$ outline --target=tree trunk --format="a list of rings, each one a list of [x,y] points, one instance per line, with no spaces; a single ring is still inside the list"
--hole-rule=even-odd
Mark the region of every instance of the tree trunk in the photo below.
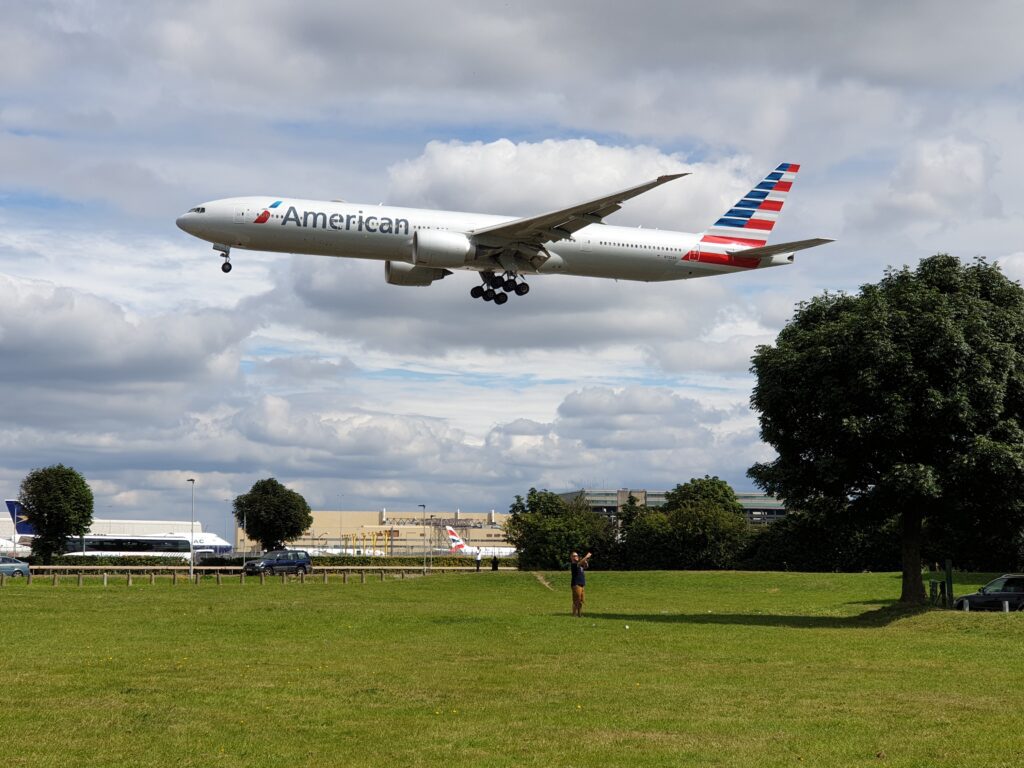
[[[907,604],[923,604],[925,600],[925,593],[921,568],[922,515],[919,507],[915,506],[904,509],[901,515],[902,587],[900,602]]]

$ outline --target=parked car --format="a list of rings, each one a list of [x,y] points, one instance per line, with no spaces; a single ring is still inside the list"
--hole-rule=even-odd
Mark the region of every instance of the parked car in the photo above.
[[[958,610],[964,610],[964,602],[969,603],[970,610],[1004,611],[1003,603],[1008,602],[1010,611],[1017,611],[1024,610],[1024,574],[1005,574],[988,583],[977,592],[956,599],[953,606]]]
[[[311,560],[309,555],[306,551],[298,550],[278,550],[265,553],[261,558],[247,562],[244,567],[245,572],[249,574],[256,574],[263,572],[270,574],[281,573],[308,573],[311,568]]]
[[[12,557],[0,556],[0,572],[10,577],[24,577],[28,576],[30,572],[30,564]]]

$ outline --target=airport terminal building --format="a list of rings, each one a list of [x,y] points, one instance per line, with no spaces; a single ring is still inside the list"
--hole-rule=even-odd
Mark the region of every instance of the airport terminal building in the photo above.
[[[313,551],[344,550],[346,554],[385,554],[389,556],[418,556],[428,553],[443,555],[451,548],[444,526],[452,526],[468,546],[488,548],[513,546],[505,539],[503,524],[508,517],[508,513],[448,511],[395,511],[382,509],[373,511],[359,510],[313,510],[313,524],[303,535],[287,544],[291,547]],[[234,543],[237,551],[255,552],[259,550],[258,544],[246,538],[241,528],[236,526]]]

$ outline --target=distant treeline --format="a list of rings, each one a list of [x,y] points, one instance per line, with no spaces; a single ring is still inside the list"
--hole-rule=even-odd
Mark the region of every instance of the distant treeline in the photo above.
[[[666,504],[657,508],[644,507],[631,497],[615,520],[591,510],[582,495],[568,502],[550,491],[530,489],[525,498],[517,495],[506,527],[507,539],[519,549],[520,568],[549,569],[565,568],[571,551],[594,552],[593,569],[722,569],[817,571],[898,571],[901,567],[900,535],[892,519],[873,522],[838,509],[790,511],[783,519],[768,525],[750,526],[731,486],[720,478],[707,476],[678,485],[666,494]],[[961,530],[926,528],[923,561],[927,565],[951,558],[956,568],[980,571],[1005,571],[1024,567],[1021,532],[982,526],[965,527]]]

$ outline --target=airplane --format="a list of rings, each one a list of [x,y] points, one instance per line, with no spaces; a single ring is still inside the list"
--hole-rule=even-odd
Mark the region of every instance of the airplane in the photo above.
[[[451,543],[450,553],[458,555],[476,556],[478,554],[482,557],[508,557],[517,554],[517,549],[513,547],[475,547],[467,545],[454,529],[450,526],[445,526],[446,533]]]
[[[524,275],[562,274],[648,282],[695,278],[791,264],[795,252],[832,242],[822,237],[769,245],[766,241],[783,207],[801,165],[783,162],[701,234],[604,225],[604,219],[630,199],[689,173],[668,174],[625,190],[562,209],[524,218],[378,205],[350,204],[341,200],[321,201],[275,197],[233,197],[199,204],[177,218],[178,228],[210,243],[223,258],[222,272],[230,273],[232,248],[264,251],[383,260],[386,283],[403,286],[427,286],[458,269],[476,271],[482,283],[471,288],[470,295],[501,306],[513,294],[524,297],[530,290]]]

